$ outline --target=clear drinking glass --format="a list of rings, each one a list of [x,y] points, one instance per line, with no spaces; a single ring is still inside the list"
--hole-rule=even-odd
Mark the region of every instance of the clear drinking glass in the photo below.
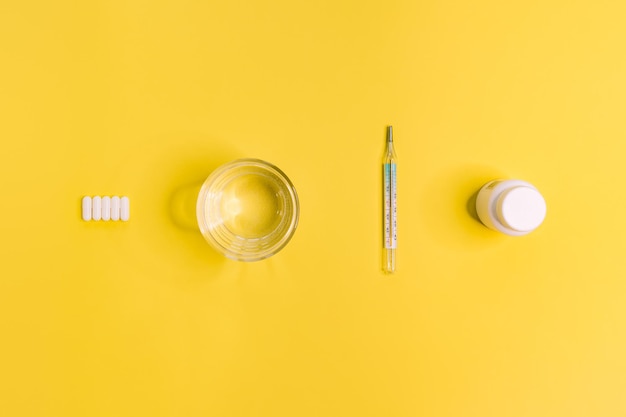
[[[216,169],[203,184],[198,197],[196,212],[200,230],[206,240],[217,250],[228,258],[240,261],[258,261],[274,255],[284,247],[292,237],[297,227],[299,216],[299,202],[295,188],[287,176],[277,167],[267,162],[257,159],[240,159],[228,163]]]

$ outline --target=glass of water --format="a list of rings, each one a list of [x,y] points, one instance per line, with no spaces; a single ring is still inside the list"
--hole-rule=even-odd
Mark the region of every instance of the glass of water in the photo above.
[[[287,176],[277,167],[267,162],[257,159],[240,159],[222,165],[209,175],[199,192],[196,211],[200,230],[205,239],[217,250],[228,258],[240,261],[258,261],[274,255],[284,247],[292,237],[297,227],[299,216],[299,202],[295,188]]]

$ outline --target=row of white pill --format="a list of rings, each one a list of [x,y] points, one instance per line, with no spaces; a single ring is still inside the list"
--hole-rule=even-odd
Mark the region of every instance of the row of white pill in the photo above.
[[[107,196],[102,197],[98,196],[91,197],[85,196],[82,200],[82,219],[85,221],[95,220],[93,221],[110,221],[108,220],[116,221],[120,220],[125,221],[129,220],[130,211],[129,198],[125,196],[122,197],[116,196],[111,197]]]

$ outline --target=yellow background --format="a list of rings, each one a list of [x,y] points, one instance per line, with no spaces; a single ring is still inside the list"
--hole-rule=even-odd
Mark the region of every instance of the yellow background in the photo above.
[[[625,213],[626,91],[626,3],[619,1],[407,1],[152,1],[44,1],[5,1],[0,7],[1,266],[0,277],[0,416],[21,416],[481,416],[626,416],[626,219]],[[298,187],[302,214],[296,236],[282,252],[266,261],[244,264],[220,258],[189,225],[184,196],[219,164],[241,157],[259,157],[280,166]],[[482,184],[496,177],[524,179],[536,185],[548,201],[546,223],[527,237],[511,238],[485,229],[471,215],[471,197]],[[381,168],[385,131],[393,123],[399,160],[399,241],[397,273],[391,277],[381,274]],[[87,223],[79,220],[82,195],[129,195],[132,221],[126,223]]]

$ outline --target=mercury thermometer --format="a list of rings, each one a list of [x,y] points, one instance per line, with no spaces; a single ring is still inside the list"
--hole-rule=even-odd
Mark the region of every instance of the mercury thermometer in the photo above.
[[[393,130],[392,126],[388,126],[384,160],[383,161],[383,178],[384,200],[384,239],[383,270],[387,273],[394,273],[396,264],[397,232],[397,200],[396,163],[397,159],[393,143]]]

